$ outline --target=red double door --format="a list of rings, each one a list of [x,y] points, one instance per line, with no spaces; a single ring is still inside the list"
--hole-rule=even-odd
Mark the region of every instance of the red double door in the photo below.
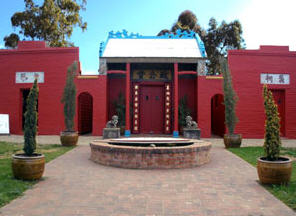
[[[140,95],[140,133],[158,134],[162,134],[164,131],[164,121],[163,123],[164,115],[164,86],[152,85],[143,85],[141,86]]]

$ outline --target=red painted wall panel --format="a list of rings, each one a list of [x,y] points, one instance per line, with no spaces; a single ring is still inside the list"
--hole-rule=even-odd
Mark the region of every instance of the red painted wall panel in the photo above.
[[[45,48],[43,44],[38,41],[36,45],[33,41],[32,43],[20,42],[27,43],[20,46],[17,50],[0,50],[0,72],[1,76],[0,83],[1,92],[0,97],[0,113],[9,114],[10,120],[10,134],[22,134],[22,100],[21,89],[31,88],[32,84],[16,84],[15,81],[16,72],[44,72],[44,78],[45,82],[39,84],[38,113],[39,111],[38,128],[38,134],[58,134],[64,129],[63,106],[60,101],[62,96],[63,90],[66,80],[66,75],[67,67],[75,61],[79,61],[79,48],[74,47],[70,48]],[[77,98],[80,92],[87,91],[94,97],[94,104],[93,135],[100,135],[106,121],[106,76],[98,76],[98,79],[82,79],[76,80],[77,88]],[[75,118],[75,126],[77,129],[77,112]]]
[[[26,88],[31,88],[32,84],[16,84],[15,81],[16,72],[44,72],[45,82],[39,84],[38,112],[39,110],[38,131],[39,134],[58,134],[64,127],[62,106],[60,102],[64,84],[65,83],[67,67],[75,60],[79,61],[79,48],[36,48],[27,46],[26,49],[12,50],[0,50],[0,72],[2,79],[0,79],[1,92],[0,99],[0,113],[7,113],[10,117],[10,132],[13,134],[22,134],[22,128],[21,123],[22,117],[22,102],[21,89]]]
[[[197,92],[198,92],[197,100],[198,98],[197,106],[198,104],[198,125],[201,130],[201,135],[204,139],[205,138],[211,137],[211,100],[214,95],[219,94],[223,94],[222,89],[222,81],[221,77],[213,76],[214,77],[200,76],[198,78]]]
[[[0,91],[0,113],[10,114],[10,134],[22,134],[22,100],[21,89],[31,88],[32,84],[15,84],[15,72],[45,72],[45,83],[39,83],[39,110],[38,134],[59,134],[64,128],[63,107],[60,101],[65,83],[67,67],[74,61],[79,61],[79,48],[46,48],[44,43],[35,44],[32,42],[21,45],[18,50],[0,50]],[[296,138],[296,52],[289,52],[287,47],[264,46],[259,50],[230,50],[228,60],[233,79],[233,85],[239,97],[237,105],[237,113],[239,120],[235,133],[242,133],[244,138],[264,138],[264,114],[262,92],[262,84],[260,84],[260,73],[290,74],[290,85],[269,85],[269,89],[283,90],[285,101],[284,113],[285,117],[285,137],[290,138]],[[116,78],[108,80],[105,74],[94,77],[81,76],[74,80],[77,85],[77,102],[79,93],[87,92],[93,96],[93,135],[101,135],[107,120],[115,112],[112,103],[121,90],[125,96],[125,78]],[[196,114],[202,137],[211,137],[211,98],[217,94],[222,94],[222,78],[199,76],[196,80],[183,79],[179,76],[179,98],[185,94],[189,94],[189,105]],[[76,130],[78,125],[78,114],[74,117]]]
[[[187,95],[188,108],[189,107],[190,108],[192,117],[195,122],[196,120],[196,116],[197,112],[196,107],[196,78],[182,78],[182,76],[179,76],[179,95],[179,100],[186,95]]]
[[[92,135],[102,135],[102,131],[107,121],[107,76],[105,75],[100,75],[96,77],[98,78],[83,78],[83,76],[75,81],[77,85],[77,103],[78,101],[78,95],[83,92],[88,92],[93,98],[93,118]],[[75,120],[77,123],[78,119],[78,115],[77,114]],[[79,124],[76,124],[76,128],[77,126]]]
[[[108,98],[108,114],[107,112],[108,119],[111,119],[113,115],[117,114],[116,113],[115,109],[114,104],[113,104],[116,99],[117,101],[120,91],[125,99],[125,91],[126,81],[125,77],[121,77],[119,78],[108,78],[108,94],[107,92]]]
[[[260,84],[260,73],[283,74],[290,74],[290,85],[268,85],[269,89],[277,89],[285,91],[285,134],[287,138],[296,138],[296,79],[295,75],[296,71],[296,52],[289,52],[287,47],[265,46],[261,46],[261,50],[234,50],[229,52],[229,65],[232,73],[234,86],[239,97],[237,109],[237,113],[240,121],[237,126],[237,132],[242,133],[244,137],[253,138],[263,138],[264,134],[264,123],[265,119],[263,105],[262,88],[262,84]]]

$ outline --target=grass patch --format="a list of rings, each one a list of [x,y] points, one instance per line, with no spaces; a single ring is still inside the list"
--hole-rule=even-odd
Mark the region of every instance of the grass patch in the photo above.
[[[293,169],[291,178],[291,182],[287,185],[264,185],[265,188],[269,191],[276,197],[282,201],[290,207],[295,211],[296,211],[296,161],[293,161]],[[243,159],[251,164],[251,165],[256,166],[257,162],[257,158],[264,155],[264,152],[263,147],[244,147],[242,148],[237,148],[227,149],[230,151]],[[281,155],[285,155],[291,157],[296,157],[296,148],[281,148]]]
[[[14,143],[0,142],[0,207],[1,207],[10,202],[10,201],[23,194],[23,192],[29,188],[31,188],[34,184],[39,181],[25,181],[14,179],[13,176],[11,166],[11,155],[15,153],[22,152],[23,145]],[[43,153],[45,156],[46,163],[52,160],[70,150],[75,147],[64,147],[60,145],[40,145],[36,148],[38,153]]]

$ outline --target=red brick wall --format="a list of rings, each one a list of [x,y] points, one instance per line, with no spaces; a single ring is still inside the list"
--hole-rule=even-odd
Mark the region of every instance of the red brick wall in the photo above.
[[[93,118],[92,135],[102,135],[102,131],[107,121],[107,76],[105,75],[99,75],[101,76],[96,76],[96,78],[89,78],[86,76],[81,76],[80,78],[76,79],[77,89],[77,103],[78,101],[78,97],[80,93],[87,92],[93,97]],[[76,123],[78,120],[78,115],[76,115]],[[77,128],[77,123],[76,126]]]
[[[38,126],[38,134],[58,134],[64,129],[63,106],[60,101],[62,96],[63,90],[65,84],[67,67],[75,61],[79,61],[79,48],[74,47],[68,48],[46,48],[44,42],[21,42],[17,50],[0,50],[0,72],[1,76],[0,83],[1,88],[0,101],[0,113],[5,114],[9,114],[10,122],[10,134],[22,134],[22,100],[21,89],[31,88],[32,84],[16,84],[15,81],[16,72],[44,72],[44,78],[45,82],[39,84],[38,113],[39,113]],[[77,93],[77,99],[80,92],[88,92],[94,97],[94,105],[93,134],[97,135],[101,134],[106,121],[106,76],[98,76],[97,79],[83,79],[76,80],[78,92]],[[77,130],[77,114],[76,112],[75,122],[75,126]]]
[[[115,100],[118,100],[118,97],[120,92],[122,93],[124,98],[125,98],[125,91],[126,81],[125,77],[120,77],[122,78],[108,78],[108,94],[107,92],[108,98],[108,111],[107,115],[109,120],[110,120],[112,116],[116,114],[115,108],[113,103],[114,103]]]
[[[15,81],[16,72],[44,72],[45,82],[39,84],[39,96],[38,100],[39,110],[39,120],[38,134],[58,134],[64,127],[62,106],[60,102],[66,77],[66,71],[68,66],[75,60],[79,61],[79,48],[34,48],[34,45],[31,49],[28,45],[25,49],[13,50],[0,50],[0,72],[1,76],[0,83],[1,88],[0,101],[0,113],[5,113],[9,114],[10,120],[10,132],[13,134],[22,134],[22,102],[21,89],[26,88],[31,88],[32,84],[16,84]]]
[[[178,93],[179,100],[186,95],[187,95],[187,98],[188,106],[192,113],[191,114],[194,121],[196,121],[196,117],[197,113],[196,108],[196,78],[191,78],[193,77],[187,78],[182,78],[182,76],[179,76],[179,95]]]
[[[267,85],[271,89],[280,89],[285,91],[285,133],[287,138],[296,138],[296,76],[296,52],[289,52],[288,47],[262,46],[260,50],[233,50],[229,52],[229,64],[233,79],[234,87],[237,92],[239,99],[237,106],[237,111],[240,122],[238,123],[236,132],[243,134],[243,137],[254,138],[263,138],[264,134],[264,115],[262,91],[262,84],[260,84],[260,74],[263,73],[286,74],[290,74],[290,85]]]
[[[43,42],[21,42],[17,50],[0,50],[0,72],[1,76],[0,83],[1,90],[0,99],[0,114],[9,114],[10,120],[10,134],[22,134],[22,99],[21,90],[31,88],[32,84],[15,84],[15,72],[44,72],[45,83],[39,83],[39,110],[38,134],[59,134],[64,128],[63,107],[60,102],[65,84],[67,67],[74,61],[79,61],[79,48],[47,48]],[[285,134],[287,138],[296,138],[296,52],[289,52],[287,47],[264,46],[259,50],[230,50],[228,60],[233,79],[233,85],[239,97],[237,108],[237,113],[239,120],[235,133],[242,133],[244,138],[264,138],[264,116],[262,92],[262,84],[260,84],[260,73],[290,74],[290,85],[269,85],[269,89],[277,89],[285,91]],[[107,91],[107,78],[104,74],[96,77],[79,76],[75,81],[77,85],[77,102],[79,93],[87,92],[93,96],[93,135],[101,135],[108,116],[108,105],[110,109],[109,115],[115,112],[110,103],[118,96],[119,90],[125,92],[125,79],[114,79],[110,80]],[[190,93],[190,107],[195,110],[202,137],[211,137],[211,98],[217,94],[222,94],[222,79],[214,77],[199,76],[197,85],[194,80],[180,79],[179,96]],[[75,126],[77,130],[78,115],[75,116]],[[197,94],[192,91],[195,87]]]
[[[222,81],[221,76],[215,76],[211,77],[203,76],[199,76],[198,79],[197,91],[198,93],[197,99],[198,111],[198,125],[200,129],[201,127],[201,137],[204,138],[211,137],[211,100],[214,95],[219,94],[223,94],[222,89]]]
[[[232,74],[233,86],[239,98],[236,111],[239,121],[236,127],[235,133],[241,133],[244,138],[264,138],[264,124],[265,118],[262,93],[262,84],[260,84],[260,73],[290,74],[290,85],[268,85],[269,89],[276,89],[285,91],[285,136],[288,138],[296,138],[296,76],[296,52],[289,52],[288,47],[266,46],[261,46],[259,50],[233,50],[229,51],[228,60],[230,69]],[[222,79],[213,79],[213,77],[200,76],[198,79],[198,94],[197,98],[198,112],[198,123],[201,130],[202,137],[211,137],[211,98],[216,94],[223,94],[222,89]]]

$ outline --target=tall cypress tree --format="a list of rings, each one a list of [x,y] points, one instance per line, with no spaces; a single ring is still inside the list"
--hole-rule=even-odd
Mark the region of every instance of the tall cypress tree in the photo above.
[[[35,79],[33,86],[31,89],[27,99],[27,103],[25,115],[24,132],[24,146],[23,150],[27,156],[30,156],[35,152],[36,148],[36,143],[37,123],[38,118],[37,107],[37,102],[39,90],[38,88],[37,79]]]
[[[74,119],[76,107],[76,87],[74,81],[75,74],[77,69],[77,64],[75,61],[73,64],[68,67],[67,74],[66,84],[64,90],[63,96],[61,101],[64,105],[64,118],[66,129],[66,131],[73,131],[74,127]]]
[[[223,88],[224,94],[225,114],[225,123],[228,129],[230,135],[234,133],[235,126],[238,121],[238,119],[235,112],[236,105],[238,98],[233,88],[231,75],[230,71],[228,67],[227,60],[222,57],[219,59],[222,71],[223,77]]]

